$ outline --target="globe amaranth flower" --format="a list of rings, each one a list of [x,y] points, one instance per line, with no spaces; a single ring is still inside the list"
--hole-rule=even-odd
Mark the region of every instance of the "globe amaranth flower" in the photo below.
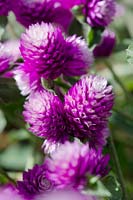
[[[12,9],[16,17],[17,21],[21,23],[23,25],[28,28],[31,24],[41,23],[42,21],[48,23],[54,23],[64,28],[64,30],[67,30],[72,20],[72,15],[70,11],[69,10],[64,8],[58,1],[59,0],[29,0],[31,1],[23,0],[14,0],[12,3]]]
[[[68,189],[64,190],[61,190],[53,191],[47,194],[41,195],[36,197],[35,200],[69,200],[67,199],[76,200],[97,200],[97,198],[93,196],[88,195],[86,196],[81,194],[77,191],[71,190],[73,189],[67,190]]]
[[[108,118],[111,114],[111,110],[113,105],[114,95],[112,91],[112,86],[109,86],[106,79],[100,76],[95,75],[91,75],[89,76],[88,75],[81,77],[81,78],[74,86],[73,85],[65,96],[65,102],[64,109],[68,119],[71,124],[71,125],[75,131],[73,131],[74,136],[78,137],[82,140],[89,140],[90,144],[90,146],[97,147],[101,147],[106,144],[105,143],[106,139],[109,134],[109,132],[107,126]]]
[[[87,175],[92,175],[102,177],[106,175],[108,173],[109,169],[108,167],[109,155],[103,156],[101,152],[101,150],[96,150],[91,148],[90,149],[88,144],[82,144],[75,140],[73,143],[67,141],[65,144],[60,145],[58,149],[54,152],[52,153],[50,158],[45,159],[45,163],[47,166],[47,175],[49,179],[53,182],[55,188],[61,189],[66,188],[72,187],[76,189],[84,189],[87,183]]]
[[[15,188],[11,185],[7,185],[5,186],[0,188],[0,200],[12,200],[10,199],[17,200],[27,200],[23,198],[22,198],[18,193],[17,189]]]
[[[17,187],[20,194],[27,199],[31,199],[35,197],[35,196],[40,194],[43,193],[51,191],[53,186],[49,179],[46,176],[46,169],[45,165],[40,165],[40,166],[36,164],[33,168],[28,170],[23,173],[23,177],[22,181],[18,181],[17,183]]]
[[[10,11],[11,7],[10,5],[10,3],[11,5],[10,0],[0,0],[0,16],[7,16],[9,11]]]
[[[0,43],[0,73],[4,73],[6,70],[10,69],[10,65],[14,63],[20,56],[19,45],[19,41],[17,40],[10,40],[12,41],[8,41],[4,43]]]
[[[115,0],[90,0],[85,2],[83,10],[84,16],[85,14],[86,21],[90,26],[95,27],[104,27],[108,25],[112,22],[115,15],[116,9],[116,4]]]
[[[101,42],[94,48],[93,53],[95,57],[106,57],[110,56],[116,43],[116,38],[115,33],[110,30],[106,29],[103,33],[102,35]]]
[[[37,24],[31,26],[25,31],[27,32],[23,34],[22,33],[20,50],[26,64],[31,65],[31,71],[36,71],[39,75],[39,76],[44,78],[47,79],[54,79],[61,75],[62,73],[65,75],[74,76],[78,76],[86,73],[88,69],[92,63],[93,59],[92,60],[92,55],[88,49],[87,45],[84,40],[79,37],[74,36],[66,38],[65,37],[60,28],[55,26],[51,24],[47,24],[41,23],[41,25]]]
[[[25,120],[29,125],[29,130],[38,136],[46,139],[50,142],[52,143],[57,142],[63,143],[68,137],[67,131],[69,131],[66,125],[66,123],[67,119],[65,119],[63,107],[63,104],[59,98],[51,92],[43,90],[40,91],[32,92],[29,97],[27,102],[26,102],[24,106],[25,110],[24,109],[23,115]]]

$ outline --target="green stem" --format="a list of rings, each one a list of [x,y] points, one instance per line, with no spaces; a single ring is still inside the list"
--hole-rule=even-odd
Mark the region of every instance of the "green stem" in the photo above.
[[[118,175],[119,182],[120,182],[123,194],[123,200],[128,200],[128,197],[126,192],[126,188],[124,182],[124,180],[120,165],[116,150],[113,139],[112,134],[110,136],[110,148],[114,164],[116,171],[117,177]]]
[[[115,72],[112,67],[110,63],[106,60],[105,63],[108,68],[112,74],[115,80],[120,86],[124,92],[126,98],[129,99],[129,94],[127,90],[120,79]]]
[[[0,168],[0,174],[4,175],[3,176],[9,180],[9,182],[13,182],[11,183],[16,184],[15,180],[10,177],[4,170]]]

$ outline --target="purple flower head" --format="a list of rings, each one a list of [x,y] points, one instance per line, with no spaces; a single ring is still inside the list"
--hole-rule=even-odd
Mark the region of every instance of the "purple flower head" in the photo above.
[[[116,9],[116,4],[115,0],[88,0],[90,1],[86,1],[84,7],[83,12],[85,16],[87,22],[90,26],[95,27],[104,27],[108,25],[112,22],[115,15]]]
[[[98,199],[94,197],[89,195],[90,196],[86,196],[81,194],[77,191],[75,191],[71,189],[72,190],[60,190],[54,191],[50,193],[42,195],[39,196],[34,199],[37,200],[69,200],[67,199],[74,200],[96,200]]]
[[[35,196],[45,192],[51,191],[53,186],[49,179],[46,176],[46,169],[44,165],[38,166],[40,165],[36,165],[33,167],[34,168],[24,172],[23,175],[23,180],[17,182],[17,187],[19,191],[19,193],[27,199],[31,199]]]
[[[19,22],[27,28],[32,24],[41,23],[42,21],[48,23],[54,23],[64,28],[64,30],[67,30],[72,20],[72,16],[71,12],[67,9],[64,8],[58,1],[54,0],[29,0],[31,1],[23,0],[13,0],[12,5],[12,9],[14,13],[16,16],[17,21]]]
[[[112,86],[108,86],[107,81],[106,79],[100,76],[95,75],[91,75],[89,76],[88,75],[81,77],[81,78],[68,92],[65,96],[65,104],[64,109],[69,121],[75,130],[75,132],[73,131],[74,135],[82,140],[86,140],[85,139],[89,140],[90,146],[96,147],[100,147],[104,145],[105,145],[105,140],[107,137],[109,133],[108,134],[107,124],[108,118],[111,114],[111,110],[113,105],[114,95],[112,91]]]
[[[46,138],[48,141],[53,142],[59,142],[63,143],[68,137],[67,132],[66,120],[64,115],[63,104],[59,98],[51,92],[49,92],[44,90],[42,91],[38,91],[34,92],[29,96],[28,100],[25,104],[24,106],[25,110],[23,113],[25,121],[29,124],[29,130],[39,137]]]
[[[54,25],[41,23],[41,25],[37,24],[30,26],[26,31],[26,33],[22,34],[21,41],[21,45],[20,49],[23,57],[26,64],[24,65],[32,66],[32,71],[36,71],[39,74],[40,78],[42,77],[46,79],[54,79],[61,75],[62,73],[66,75],[72,76],[76,76],[85,74],[90,66],[92,62],[92,55],[89,50],[88,51],[87,45],[84,40],[75,36],[70,37],[66,38],[59,27],[55,27]]]
[[[1,188],[0,189],[0,200],[13,200],[11,199],[16,200],[26,200],[23,198],[19,195],[17,189],[16,191],[16,187],[15,189],[12,185],[8,185],[6,186],[5,186]]]
[[[19,41],[12,40],[10,41],[6,41],[8,42],[2,43],[0,45],[0,73],[2,73],[10,67],[10,65],[14,63],[20,56],[19,45]]]
[[[72,187],[76,189],[82,189],[86,186],[87,182],[87,175],[93,175],[101,177],[105,176],[108,173],[109,169],[108,167],[109,155],[103,156],[100,150],[91,149],[88,144],[82,144],[77,141],[72,142],[74,143],[69,142],[65,142],[65,144],[60,145],[58,149],[54,152],[52,153],[50,158],[47,158],[45,162],[47,166],[47,174],[48,178],[52,181],[55,187],[56,188],[60,189]]]
[[[93,53],[95,57],[102,57],[106,56],[104,57],[110,56],[112,52],[116,42],[116,38],[115,33],[111,31],[106,29],[103,33],[102,36],[101,42],[94,48]]]
[[[10,11],[10,0],[0,0],[0,16],[7,16],[9,11]]]

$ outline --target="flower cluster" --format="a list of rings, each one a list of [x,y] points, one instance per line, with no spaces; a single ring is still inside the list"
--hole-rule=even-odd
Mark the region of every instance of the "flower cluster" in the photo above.
[[[67,1],[59,0],[15,0],[8,4],[6,0],[0,3],[0,8],[3,4],[3,15],[7,15],[9,10],[12,10],[16,17],[16,20],[26,28],[25,32],[21,34],[20,42],[12,41],[0,44],[0,73],[2,74],[13,66],[13,74],[22,95],[27,96],[24,106],[23,115],[25,121],[28,125],[28,130],[38,137],[43,138],[43,146],[45,154],[45,158],[42,165],[35,164],[30,170],[24,172],[21,180],[17,181],[17,185],[15,189],[8,187],[1,190],[0,196],[0,200],[6,200],[10,199],[19,200],[47,200],[60,199],[64,200],[68,199],[79,200],[97,200],[97,198],[91,194],[86,195],[82,193],[89,185],[90,177],[95,176],[100,179],[108,174],[110,169],[109,165],[109,155],[103,155],[102,151],[107,142],[109,135],[108,122],[114,101],[114,95],[112,87],[104,77],[94,74],[88,74],[95,58],[101,56],[109,56],[115,44],[115,35],[107,29],[101,34],[102,38],[99,44],[95,48],[89,49],[85,39],[80,36],[74,35],[70,36],[68,30],[74,16],[72,15],[71,8],[78,5],[84,16],[86,26],[90,25],[94,31],[103,29],[111,23],[116,13],[116,4],[114,0],[92,0],[88,1],[82,0]],[[17,59],[22,57],[22,61]],[[67,87],[63,87],[66,82]],[[9,74],[3,74],[7,77]],[[17,62],[17,66],[13,64]]]
[[[109,133],[107,126],[108,118],[110,116],[113,103],[114,95],[112,91],[112,86],[107,86],[107,81],[104,77],[93,75],[89,76],[83,76],[68,92],[65,96],[65,100],[63,104],[57,95],[56,97],[54,93],[43,90],[38,91],[31,94],[28,99],[24,106],[25,110],[23,113],[25,121],[30,125],[29,130],[38,136],[46,138],[49,141],[58,143],[62,143],[70,137],[78,137],[83,141],[88,140],[91,146],[95,147],[103,147],[106,143],[106,138],[108,137]]]
[[[108,167],[109,155],[103,156],[100,149],[97,151],[93,149],[89,148],[88,144],[82,144],[78,141],[74,141],[73,143],[69,142],[65,142],[65,144],[61,145],[55,152],[51,154],[51,157],[46,157],[43,165],[36,165],[31,169],[23,173],[23,180],[17,182],[17,188],[19,192],[23,197],[27,199],[31,199],[36,196],[41,195],[38,199],[42,199],[43,193],[49,200],[49,193],[53,192],[66,190],[71,191],[71,190],[80,191],[85,188],[89,179],[89,175],[99,176],[99,178],[104,176],[108,173],[109,169]],[[78,194],[77,197],[84,198]]]

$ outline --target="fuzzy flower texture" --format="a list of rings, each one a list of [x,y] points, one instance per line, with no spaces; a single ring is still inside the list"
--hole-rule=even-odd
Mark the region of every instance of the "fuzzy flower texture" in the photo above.
[[[21,90],[22,86],[22,78],[20,74],[27,76],[28,81],[27,88],[31,87],[31,91],[34,84],[38,89],[38,85],[33,83],[36,82],[38,83],[41,78],[50,79],[54,79],[63,74],[67,76],[80,76],[86,73],[91,65],[93,61],[92,53],[89,50],[84,40],[79,37],[74,36],[66,37],[60,28],[55,26],[51,24],[41,23],[41,25],[37,24],[30,26],[26,31],[26,33],[22,34],[21,39],[20,51],[24,59],[24,64],[17,71],[16,69],[15,77],[17,81],[18,85]],[[23,95],[27,94],[26,89],[21,91]],[[23,80],[23,84],[25,84],[24,82]]]
[[[57,0],[18,0],[13,0],[12,3],[12,9],[15,15],[18,22],[19,22],[27,28],[30,26],[28,25],[44,22],[49,23],[53,23],[57,24],[62,27],[63,27],[64,30],[68,30],[68,28],[72,20],[72,15],[69,9],[64,8],[64,6]]]
[[[51,92],[49,92],[45,90],[41,91],[43,90],[32,93],[29,97],[28,100],[25,104],[24,106],[25,110],[23,111],[23,115],[25,120],[30,126],[29,130],[39,137],[45,138],[49,141],[54,142],[58,142],[62,143],[68,139],[67,131],[68,129],[66,125],[66,121],[67,121],[65,117],[63,108],[63,104],[59,98],[59,97],[55,95]]]
[[[101,150],[96,150],[89,148],[88,144],[82,144],[78,141],[75,140],[73,143],[69,142],[65,142],[65,144],[60,146],[55,152],[51,154],[51,158],[47,156],[45,160],[43,165],[36,165],[31,169],[23,173],[23,180],[17,182],[17,187],[19,192],[23,197],[27,199],[31,199],[37,196],[42,195],[52,194],[51,192],[64,190],[68,189],[69,191],[74,190],[79,192],[85,188],[87,183],[89,179],[89,175],[99,176],[99,178],[105,176],[109,171],[108,163],[109,161],[109,155],[103,156]],[[42,200],[41,196],[40,197]],[[45,198],[48,199],[50,198]]]
[[[69,121],[72,125],[74,130],[73,132],[75,137],[77,137],[84,141],[85,137],[89,141],[90,145],[94,147],[99,146],[97,147],[102,146],[106,144],[106,138],[108,137],[109,133],[107,126],[108,120],[108,118],[111,114],[111,110],[113,105],[114,95],[112,91],[112,86],[108,85],[107,81],[104,77],[93,75],[89,75],[91,76],[84,76],[73,86],[72,87],[65,96],[65,100],[64,107],[65,112]]]
[[[47,171],[48,169],[47,174],[48,178],[52,181],[55,187],[56,188],[61,189],[69,187],[75,188],[80,190],[84,188],[86,188],[85,187],[87,183],[87,175],[93,175],[101,177],[105,176],[108,173],[109,169],[108,167],[109,155],[103,156],[101,152],[101,150],[96,151],[96,150],[89,148],[88,144],[82,144],[78,142],[80,141],[74,141],[73,143],[67,142],[59,147],[56,151],[51,154],[51,157],[46,159]]]
[[[25,121],[29,124],[29,130],[34,133],[34,134],[47,140],[47,142],[58,143],[63,143],[71,137],[77,137],[83,141],[89,141],[90,146],[97,148],[98,147],[103,147],[106,143],[106,138],[110,135],[107,126],[108,118],[111,114],[111,110],[113,105],[114,95],[112,91],[112,86],[108,85],[106,79],[100,76],[92,75],[89,76],[83,76],[68,92],[65,96],[65,101],[66,102],[62,103],[58,96],[51,92],[44,90],[37,91],[32,93],[29,97],[24,106],[25,109],[23,113]]]
[[[47,192],[52,190],[52,184],[48,178],[46,176],[46,169],[45,165],[40,165],[42,166],[36,165],[33,167],[34,168],[24,172],[23,175],[23,180],[17,182],[17,188],[20,194],[25,198],[29,200],[29,199],[33,199],[36,196],[42,193]]]

